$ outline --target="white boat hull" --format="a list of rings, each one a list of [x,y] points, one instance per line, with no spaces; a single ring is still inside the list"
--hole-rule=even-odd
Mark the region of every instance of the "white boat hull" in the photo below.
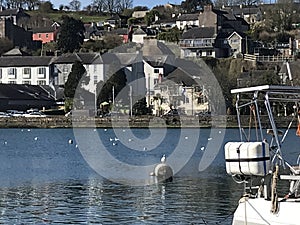
[[[238,207],[234,214],[233,225],[264,225],[268,224],[273,225],[280,225],[284,224],[293,225],[300,225],[300,199],[289,199],[285,201],[279,202],[279,210],[277,214],[273,214],[271,211],[271,201],[268,201],[263,198],[258,198],[252,199],[246,198],[242,198],[239,203]]]

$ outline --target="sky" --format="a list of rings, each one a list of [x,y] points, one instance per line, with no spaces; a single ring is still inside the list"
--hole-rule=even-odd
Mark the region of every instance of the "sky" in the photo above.
[[[169,2],[170,3],[177,4],[181,3],[182,0],[133,0],[133,5],[136,6],[146,6],[150,9],[157,5],[163,5]],[[50,1],[54,6],[54,8],[59,8],[60,5],[68,5],[70,1],[68,0],[50,0]],[[92,0],[78,0],[80,1],[82,6],[84,6],[88,5],[92,3]]]

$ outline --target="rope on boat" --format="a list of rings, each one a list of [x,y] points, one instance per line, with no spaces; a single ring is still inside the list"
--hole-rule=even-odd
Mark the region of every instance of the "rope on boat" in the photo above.
[[[277,164],[275,167],[275,170],[273,174],[272,186],[271,199],[272,206],[271,207],[271,211],[273,214],[277,214],[279,210],[278,200],[277,187],[278,179],[279,167]]]

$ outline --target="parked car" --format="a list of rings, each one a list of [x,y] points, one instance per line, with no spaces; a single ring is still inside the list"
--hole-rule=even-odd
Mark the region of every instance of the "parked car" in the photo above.
[[[22,114],[25,116],[23,117],[46,117],[46,115],[40,112],[31,112],[29,113]]]
[[[24,112],[23,111],[13,110],[7,110],[8,115],[9,115],[13,117],[20,117],[24,116]]]
[[[9,115],[9,114],[4,112],[0,112],[0,117],[2,118],[6,117],[4,118],[8,117],[11,117],[11,115]]]
[[[211,112],[207,111],[203,111],[205,112],[199,112],[194,115],[197,117],[211,117]]]

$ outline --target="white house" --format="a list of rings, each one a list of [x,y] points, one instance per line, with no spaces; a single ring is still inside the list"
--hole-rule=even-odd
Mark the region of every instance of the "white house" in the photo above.
[[[83,88],[93,93],[95,92],[96,84],[100,81],[105,81],[104,72],[104,67],[102,59],[100,53],[69,53],[71,54],[66,54],[53,58],[52,62],[54,66],[55,70],[55,79],[54,84],[61,86],[63,86],[67,80],[70,73],[72,69],[72,65],[77,61],[81,62],[86,70],[87,75],[90,79],[89,83],[83,85]]]
[[[180,29],[182,30],[186,28],[186,26],[195,27],[199,27],[199,14],[197,13],[195,14],[183,14],[179,16],[176,20],[176,26]]]
[[[14,56],[10,57],[0,57],[0,82],[6,84],[20,84],[43,85],[49,85],[51,79],[53,68],[51,62],[52,57],[44,56],[39,57],[27,56]]]
[[[237,54],[241,54],[245,53],[246,44],[247,44],[245,40],[246,35],[245,34],[239,33],[234,31],[233,33],[229,35],[227,39],[228,41],[228,45],[230,46],[231,50],[231,55],[236,58],[239,55]]]
[[[146,10],[142,11],[135,11],[132,13],[132,17],[137,18],[144,18],[149,11],[150,10]]]
[[[150,106],[151,104],[151,96],[155,95],[154,94],[154,89],[155,85],[162,82],[164,74],[164,63],[159,61],[150,61],[149,59],[145,58],[144,59],[144,67],[145,79],[146,87],[147,91],[146,96],[147,105]]]
[[[141,44],[144,43],[144,37],[148,36],[147,35],[147,33],[140,28],[139,28],[135,30],[132,36],[132,42],[139,43]]]

